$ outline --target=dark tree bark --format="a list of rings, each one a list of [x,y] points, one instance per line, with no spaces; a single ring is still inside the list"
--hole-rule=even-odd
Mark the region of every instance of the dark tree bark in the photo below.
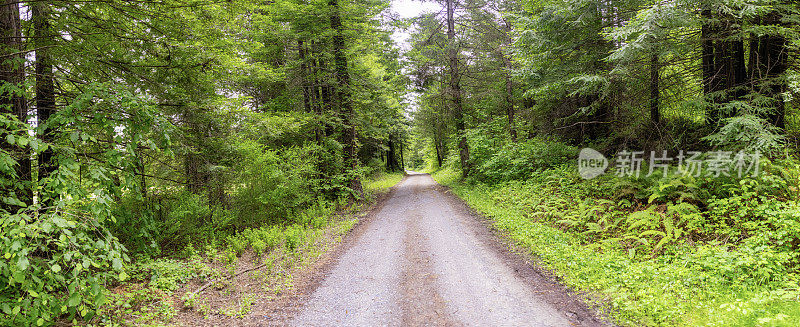
[[[399,147],[400,149],[400,171],[405,171],[404,149],[405,148],[403,142],[401,142]]]
[[[390,137],[388,144],[389,149],[387,155],[387,171],[400,171],[400,166],[397,159],[397,155],[395,143],[392,137]]]
[[[315,114],[315,120],[316,120],[314,128],[315,140],[317,144],[322,144],[323,131],[321,126],[322,114],[316,99],[316,90],[312,83],[316,84],[317,83],[311,80],[315,75],[315,68],[312,60],[308,60],[308,49],[303,40],[298,39],[298,55],[300,62],[300,73],[301,85],[303,92],[304,108],[306,112]]]
[[[19,2],[14,0],[4,0],[0,5],[0,83],[17,87],[21,87],[25,80],[22,36],[20,20]],[[6,150],[13,154],[18,164],[16,168],[17,182],[13,185],[11,190],[2,190],[5,192],[12,191],[16,193],[19,200],[27,204],[31,203],[33,197],[30,185],[32,181],[30,153],[27,149],[21,149],[12,144],[7,144],[5,135],[0,135],[3,138],[0,142]],[[6,113],[10,113],[22,122],[27,123],[28,117],[28,108],[24,97],[17,92],[0,93],[0,110]],[[19,208],[0,204],[4,208],[9,211],[13,211]]]
[[[713,92],[715,81],[714,77],[716,72],[714,61],[714,48],[713,33],[714,29],[711,23],[707,22],[704,22],[701,28],[702,56],[702,72],[704,93],[707,95]],[[712,19],[712,11],[707,8],[702,10],[702,17],[705,19]]]
[[[651,56],[650,69],[650,90],[651,94],[650,101],[650,114],[651,120],[653,124],[659,124],[661,120],[661,116],[659,108],[660,104],[660,68],[659,57],[657,53],[653,53]]]
[[[468,177],[471,171],[469,158],[470,154],[465,132],[465,124],[463,112],[461,88],[460,81],[461,75],[459,69],[458,55],[459,50],[456,44],[455,35],[455,22],[454,15],[455,7],[454,0],[446,0],[447,22],[447,35],[449,43],[448,55],[450,76],[449,87],[450,94],[453,106],[453,112],[456,124],[456,131],[458,139],[459,155],[463,177]]]
[[[53,128],[50,121],[50,117],[56,110],[53,65],[48,49],[54,45],[52,30],[49,11],[45,2],[36,2],[31,7],[32,19],[34,28],[36,51],[36,57],[35,70],[36,74],[35,95],[35,100],[39,129],[39,138],[45,143],[50,144],[54,142]],[[53,154],[52,147],[49,147],[38,156],[39,172],[38,180],[43,181],[56,169],[56,165],[53,161]]]
[[[438,166],[436,167],[442,167],[443,161],[442,155],[442,151],[440,147],[440,142],[438,139],[434,139],[434,147],[435,149],[437,162]]]
[[[515,118],[516,109],[515,108],[513,80],[511,74],[513,67],[510,51],[506,50],[511,48],[512,44],[511,36],[512,28],[510,23],[506,20],[504,20],[504,43],[501,48],[500,55],[502,56],[505,70],[504,74],[505,82],[505,100],[506,112],[508,120],[509,132],[512,142],[517,142],[517,132]]]
[[[703,9],[702,14],[703,18],[707,20],[702,27],[702,52],[703,88],[706,96],[714,94],[714,98],[709,100],[712,104],[707,114],[708,122],[715,125],[725,118],[730,117],[738,113],[729,112],[725,113],[720,110],[721,105],[741,98],[745,93],[744,87],[747,83],[748,75],[745,59],[744,42],[736,37],[740,30],[741,22],[737,22],[735,18],[728,15],[716,14],[712,9]],[[709,21],[717,16],[720,21]]]
[[[354,120],[355,114],[351,97],[351,85],[347,59],[345,53],[344,29],[342,23],[340,13],[340,8],[338,0],[329,0],[328,4],[331,10],[330,22],[331,27],[334,31],[333,42],[333,50],[335,66],[335,74],[337,85],[335,92],[336,99],[345,128],[343,135],[343,144],[345,145],[344,156],[345,167],[352,172],[349,182],[349,186],[356,194],[361,195],[363,192],[361,181],[355,172],[358,166],[357,147],[356,143],[357,139],[357,132]]]
[[[750,68],[749,77],[756,90],[773,99],[773,109],[764,117],[778,128],[785,128],[785,104],[780,95],[786,91],[787,86],[785,82],[779,79],[786,73],[788,66],[788,46],[786,38],[781,35],[767,35],[753,38],[750,43]],[[760,24],[774,26],[782,26],[782,13],[773,11],[762,18]]]

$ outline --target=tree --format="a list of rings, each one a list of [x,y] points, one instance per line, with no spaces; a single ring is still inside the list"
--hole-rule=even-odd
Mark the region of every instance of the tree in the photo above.
[[[20,21],[19,1],[7,0],[0,4],[0,52],[0,113],[11,114],[6,117],[15,117],[19,123],[28,124],[28,109],[24,93],[25,74],[24,69],[24,46]],[[2,135],[4,144],[3,150],[13,154],[16,164],[16,182],[6,186],[6,190],[16,194],[16,200],[29,205],[32,200],[32,193],[30,188],[31,180],[31,164],[29,150],[23,146],[18,147],[9,140],[13,140],[13,133]],[[12,211],[19,206],[2,204],[6,210]],[[22,125],[10,125],[5,127],[12,130],[19,130]]]
[[[360,196],[363,192],[360,179],[355,171],[358,167],[357,146],[357,130],[354,122],[355,114],[352,101],[351,86],[348,62],[345,53],[346,48],[343,27],[340,14],[340,8],[338,0],[329,0],[328,4],[331,10],[330,23],[331,27],[334,31],[332,43],[335,67],[335,76],[337,83],[334,93],[336,97],[335,102],[339,106],[339,110],[345,129],[342,143],[345,144],[344,157],[345,167],[350,170],[349,185],[352,190]]]
[[[45,144],[52,144],[55,140],[55,131],[50,118],[56,110],[55,92],[53,64],[48,49],[55,46],[52,28],[50,22],[50,11],[46,3],[36,2],[31,7],[31,12],[33,24],[36,60],[35,65],[36,80],[35,89],[35,103],[38,128],[37,134]],[[53,159],[53,147],[48,147],[38,155],[38,180],[47,179],[56,168]]]
[[[461,78],[459,56],[460,49],[456,40],[455,21],[454,15],[455,11],[455,5],[454,0],[446,0],[446,10],[447,16],[446,20],[447,28],[448,50],[449,85],[448,92],[452,105],[455,121],[458,141],[459,155],[463,177],[469,176],[471,168],[469,146],[467,142],[464,114],[464,110],[462,105],[461,82]]]

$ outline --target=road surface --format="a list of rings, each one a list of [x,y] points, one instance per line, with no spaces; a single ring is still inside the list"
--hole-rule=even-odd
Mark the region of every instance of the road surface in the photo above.
[[[585,318],[563,308],[576,304],[564,305],[563,294],[555,296],[541,293],[553,292],[554,285],[537,285],[542,278],[523,278],[521,272],[486,234],[486,228],[470,213],[440,187],[426,174],[411,174],[399,184],[365,227],[366,229],[338,259],[291,323],[297,326],[555,326],[598,325],[598,320]]]

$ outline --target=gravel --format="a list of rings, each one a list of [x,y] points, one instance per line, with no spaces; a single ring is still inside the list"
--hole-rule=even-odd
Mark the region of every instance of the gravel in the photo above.
[[[565,326],[584,325],[584,321],[597,322],[596,319],[577,319],[575,313],[564,309],[563,294],[555,296],[537,290],[545,289],[553,294],[554,285],[531,285],[550,282],[523,277],[520,273],[520,268],[498,249],[498,245],[488,236],[485,226],[476,223],[476,217],[462,208],[426,174],[411,174],[397,186],[362,234],[341,256],[292,322],[295,326],[418,326],[422,325],[453,326]]]

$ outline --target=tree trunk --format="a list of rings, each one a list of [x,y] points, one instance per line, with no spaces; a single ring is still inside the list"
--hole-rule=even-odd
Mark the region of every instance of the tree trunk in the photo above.
[[[0,6],[0,84],[8,90],[17,89],[0,94],[0,111],[10,113],[22,122],[27,124],[28,116],[28,110],[24,96],[21,94],[25,78],[23,48],[20,20],[19,2],[14,0],[4,0]],[[0,143],[8,152],[13,154],[18,164],[16,167],[17,181],[11,190],[2,190],[7,194],[11,191],[15,192],[19,200],[29,205],[32,201],[31,182],[32,182],[30,152],[26,149],[21,149],[12,144],[7,144],[5,135],[1,135]],[[0,204],[4,208],[9,211],[14,211],[19,208]]]
[[[335,94],[345,128],[343,139],[343,144],[345,145],[344,156],[345,167],[350,170],[349,185],[352,190],[360,196],[363,192],[361,181],[356,172],[358,166],[357,149],[357,132],[354,120],[355,118],[355,113],[352,102],[350,77],[348,69],[348,62],[345,53],[345,46],[344,33],[340,13],[340,8],[338,0],[329,0],[328,4],[331,10],[331,27],[334,31],[333,42],[333,50],[335,66],[335,73],[337,84]]]
[[[450,80],[449,84],[452,102],[458,140],[459,156],[462,169],[462,177],[469,176],[471,169],[469,159],[470,155],[466,137],[465,124],[463,112],[458,56],[459,50],[456,44],[455,35],[455,26],[454,13],[455,7],[454,0],[446,0],[447,22],[448,29],[447,34],[449,45],[448,57],[449,61]]]
[[[788,70],[788,54],[787,41],[785,37],[781,35],[766,35],[756,39],[755,44],[751,41],[751,53],[756,52],[755,59],[751,54],[751,70],[750,75],[751,81],[757,90],[768,97],[772,98],[773,108],[764,117],[774,125],[779,128],[785,128],[785,104],[781,96],[786,90],[787,86],[785,82],[779,79]],[[782,23],[782,15],[778,12],[774,11],[763,17],[762,24],[772,26],[780,26]]]
[[[513,80],[511,75],[513,68],[513,64],[511,58],[511,54],[509,50],[503,51],[503,50],[511,48],[512,44],[511,36],[512,28],[509,22],[504,20],[504,28],[505,38],[504,43],[501,48],[500,54],[503,58],[505,70],[504,76],[505,80],[505,98],[506,112],[508,120],[509,132],[512,142],[517,142],[517,132],[515,118],[515,110],[514,91]]]
[[[36,54],[35,73],[36,71],[35,101],[38,123],[39,138],[45,143],[50,144],[54,143],[53,127],[49,121],[51,116],[56,110],[53,65],[48,49],[54,45],[52,28],[50,22],[50,12],[45,2],[36,2],[31,7],[31,11],[35,37]],[[38,178],[39,182],[46,179],[56,168],[53,158],[52,147],[49,147],[38,156],[39,173]],[[49,198],[45,196],[43,200]]]
[[[655,125],[659,124],[661,120],[661,116],[659,108],[660,104],[660,76],[659,57],[657,53],[653,53],[651,56],[650,69],[650,90],[651,94],[650,101],[650,115],[652,123]]]
[[[438,164],[437,168],[441,168],[443,163],[442,152],[440,148],[440,142],[438,139],[434,139],[434,146],[436,154],[437,164]]]
[[[708,97],[715,89],[716,80],[715,78],[716,74],[714,46],[714,28],[710,22],[704,22],[701,28],[702,56],[702,82],[704,94]],[[708,111],[707,116],[710,123],[714,123],[718,120],[715,108],[709,108]],[[708,8],[704,8],[701,14],[704,20],[713,18],[712,11]]]
[[[321,126],[322,114],[316,99],[316,90],[311,79],[315,75],[315,66],[312,60],[307,59],[308,50],[302,39],[298,39],[298,55],[300,62],[300,77],[302,85],[304,105],[305,112],[315,114],[314,134],[315,141],[318,145],[322,145],[322,130]],[[308,64],[310,60],[311,65]]]
[[[389,148],[389,150],[387,154],[387,169],[392,172],[397,171],[400,169],[400,165],[398,164],[397,157],[396,149],[394,140],[390,137],[388,144]]]
[[[404,147],[403,142],[400,142],[400,147],[399,145],[400,151],[400,166],[401,172],[405,172],[405,168],[404,151]]]
[[[714,93],[714,98],[709,100],[712,104],[707,115],[709,123],[714,124],[737,113],[724,113],[720,111],[720,105],[731,101],[740,99],[745,93],[744,87],[747,80],[748,73],[744,56],[744,44],[742,40],[732,39],[740,30],[741,23],[735,17],[712,12],[709,8],[702,11],[703,18],[708,19],[719,16],[720,22],[705,22],[702,27],[703,77],[704,92],[707,96]]]

